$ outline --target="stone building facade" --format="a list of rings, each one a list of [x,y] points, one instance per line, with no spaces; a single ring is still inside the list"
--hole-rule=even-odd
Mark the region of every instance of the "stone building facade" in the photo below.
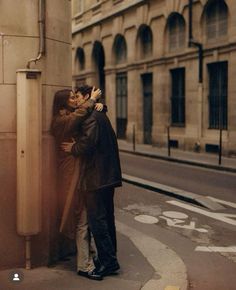
[[[23,236],[17,234],[17,205],[16,146],[17,110],[16,106],[17,100],[17,70],[26,68],[27,62],[38,55],[39,47],[39,1],[17,0],[13,1],[3,0],[0,4],[1,17],[0,22],[0,144],[0,195],[1,199],[0,206],[0,268],[14,268],[24,266],[25,262],[25,241]],[[31,64],[31,68],[41,70],[42,86],[42,176],[41,180],[42,190],[42,229],[38,235],[32,236],[31,243],[31,251],[32,265],[46,265],[55,249],[57,208],[56,173],[54,146],[53,139],[50,133],[50,125],[52,113],[52,105],[54,93],[59,89],[71,87],[71,2],[67,0],[50,0],[45,2],[44,18],[45,22],[45,53],[40,61]],[[32,178],[32,172],[28,172],[28,179]],[[32,119],[31,127],[35,123]]]
[[[223,154],[236,153],[236,84],[235,80],[236,70],[236,20],[234,16],[236,12],[236,4],[234,0],[108,0],[72,0],[72,42],[73,84],[78,86],[83,83],[95,84],[103,89],[111,120],[119,138],[131,141],[135,125],[136,139],[139,143],[149,143],[159,146],[166,146],[169,141],[171,146],[187,150],[218,151],[220,130],[222,134]],[[171,139],[167,139],[167,128],[169,129]],[[189,12],[192,4],[192,20]]]

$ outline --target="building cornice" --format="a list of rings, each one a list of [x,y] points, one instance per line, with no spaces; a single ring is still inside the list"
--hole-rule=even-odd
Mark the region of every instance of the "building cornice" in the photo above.
[[[105,15],[100,15],[102,16],[96,19],[93,19],[85,24],[80,24],[72,28],[72,35],[82,31],[91,27],[103,21],[116,16],[124,12],[129,9],[146,3],[148,1],[146,0],[133,0],[128,3],[122,5],[118,7],[116,7],[110,12]]]
[[[135,70],[150,69],[157,66],[167,65],[174,64],[176,57],[178,60],[178,64],[181,65],[181,63],[192,60],[198,60],[198,54],[197,50],[189,49],[188,51],[182,52],[178,54],[172,54],[157,58],[153,58],[138,60],[133,61],[132,63],[128,63],[120,65],[111,65],[104,68],[106,76],[107,75],[115,74],[121,72],[126,72]],[[223,45],[216,47],[212,47],[204,49],[204,57],[208,57],[212,55],[216,49],[219,51],[219,54],[229,53],[236,50],[236,43],[234,42],[229,44]],[[73,75],[73,79],[85,78],[94,74],[94,72],[89,71],[85,71],[77,75]]]

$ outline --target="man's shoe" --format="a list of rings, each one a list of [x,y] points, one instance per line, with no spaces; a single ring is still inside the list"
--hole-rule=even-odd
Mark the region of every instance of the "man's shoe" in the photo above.
[[[77,273],[79,276],[87,277],[86,278],[94,280],[99,280],[100,282],[103,278],[101,274],[99,273],[98,272],[95,268],[94,270],[86,272],[84,271],[79,270]]]
[[[104,277],[105,276],[111,275],[115,275],[119,274],[117,272],[120,268],[119,264],[117,263],[118,264],[114,264],[106,267],[102,266],[100,268],[98,271],[99,274]]]

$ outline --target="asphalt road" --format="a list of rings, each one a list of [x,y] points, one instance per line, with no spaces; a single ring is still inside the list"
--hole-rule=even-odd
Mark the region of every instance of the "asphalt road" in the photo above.
[[[120,153],[122,172],[130,175],[157,182],[166,185],[171,186],[202,195],[207,195],[222,199],[228,200],[236,203],[236,174],[233,173],[221,172],[215,170],[197,167],[165,161],[138,156],[125,153]]]
[[[216,220],[197,212],[193,212],[169,203],[169,201],[176,201],[175,199],[156,192],[150,191],[139,187],[124,183],[122,188],[117,189],[115,197],[115,204],[119,213],[118,218],[129,226],[157,240],[166,245],[178,254],[185,264],[187,269],[189,289],[200,290],[222,290],[220,289],[234,290],[236,283],[236,249],[232,252],[224,252],[229,247],[236,246],[236,227],[228,224],[222,221]],[[134,219],[141,216],[145,215],[156,218],[156,223],[152,224],[145,224]],[[211,247],[217,247],[218,252],[196,250],[200,247]],[[192,205],[196,210],[201,209],[199,206]],[[166,263],[166,261],[161,261],[161,263]],[[180,204],[186,204],[184,201]],[[119,214],[123,211],[123,215]]]
[[[224,289],[231,290],[236,289],[236,205],[236,174],[221,172],[180,164],[174,164],[169,162],[121,153],[122,172],[129,175],[171,186],[202,195],[211,196],[229,202],[223,210],[213,211],[152,191],[125,183],[123,187],[117,190],[116,199],[116,206],[127,215],[126,221],[133,219],[133,226],[164,243],[176,252],[183,260],[187,267],[189,282],[189,289],[200,290],[217,290]],[[157,223],[150,225],[134,220],[138,215],[146,215],[157,218]]]

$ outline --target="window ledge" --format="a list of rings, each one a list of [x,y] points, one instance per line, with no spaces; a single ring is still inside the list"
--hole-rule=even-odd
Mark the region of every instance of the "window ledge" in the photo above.
[[[101,12],[102,1],[101,3],[101,1],[95,4],[91,7],[92,13],[94,15],[95,15]]]
[[[208,38],[205,39],[205,44],[208,46],[218,45],[222,43],[227,43],[229,40],[228,36],[226,35],[224,36],[223,36],[215,38],[210,39]]]
[[[174,127],[177,128],[175,127],[180,128],[185,128],[185,124],[177,124],[173,123],[172,122],[171,127]]]
[[[73,18],[75,22],[75,24],[83,23],[82,22],[83,16],[83,12],[79,12],[81,13],[76,14]]]
[[[123,0],[113,0],[113,5],[115,5],[121,2],[123,2]]]

